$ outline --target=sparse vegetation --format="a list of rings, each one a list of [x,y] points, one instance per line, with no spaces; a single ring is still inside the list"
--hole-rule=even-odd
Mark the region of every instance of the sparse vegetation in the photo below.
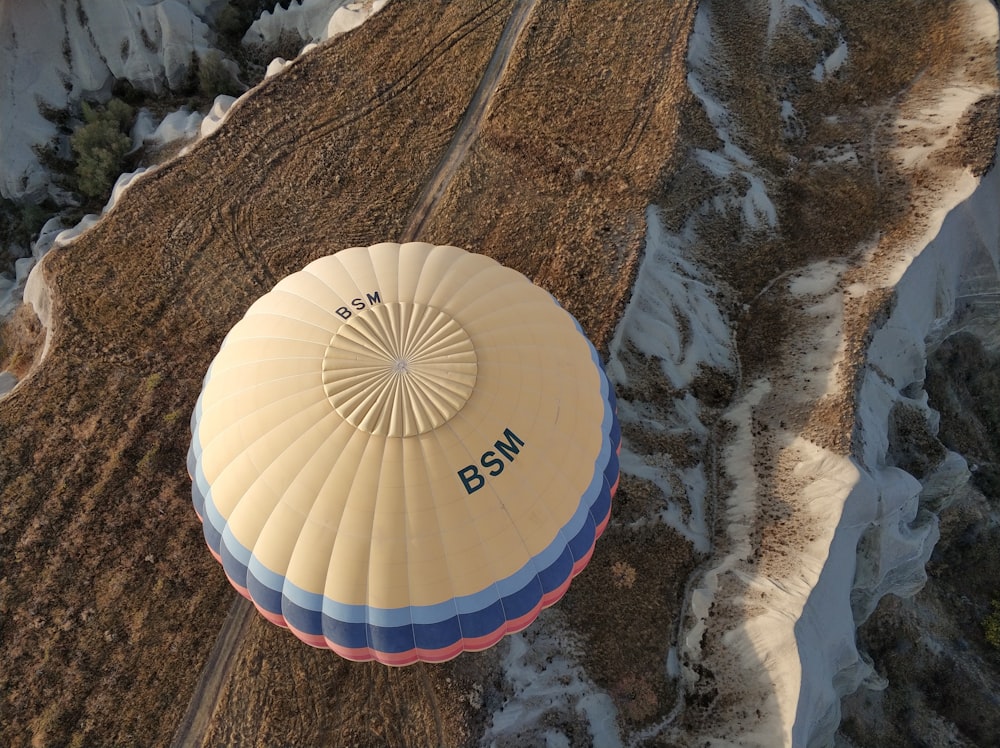
[[[265,10],[272,10],[275,6],[274,0],[231,0],[228,5],[221,9],[216,19],[216,26],[219,36],[219,48],[230,57],[239,63],[244,80],[257,83],[262,77],[267,64],[276,57],[291,59],[297,55],[305,43],[298,34],[292,31],[285,31],[279,39],[267,44],[259,45],[243,45],[242,40],[252,23]]]
[[[988,644],[1000,651],[1000,599],[995,598],[991,600],[991,610],[984,619],[982,623],[984,631],[984,635]]]
[[[217,50],[211,50],[203,57],[199,59],[197,68],[198,88],[201,95],[211,100],[220,95],[238,95],[241,91],[240,86],[224,63],[222,55]]]
[[[271,10],[275,8],[275,0],[230,0],[230,2],[220,10],[215,22],[215,27],[221,38],[220,40],[224,49],[233,54],[237,53],[241,40],[254,21],[265,10]]]
[[[953,503],[940,513],[940,536],[927,567],[928,582],[913,600],[883,600],[870,620],[858,631],[860,641],[890,685],[876,700],[860,692],[845,702],[850,718],[845,723],[844,732],[859,746],[911,743],[928,738],[928,730],[941,730],[942,724],[974,745],[995,745],[1000,734],[1000,721],[991,701],[991,670],[1000,665],[1000,602],[995,581],[1000,577],[1000,529],[995,522],[996,490],[992,472],[1000,462],[1000,437],[996,434],[1000,389],[996,385],[997,357],[984,348],[982,341],[967,331],[970,315],[967,309],[958,332],[945,338],[929,355],[924,384],[931,405],[941,416],[937,436],[932,436],[920,410],[901,404],[890,415],[891,452],[900,466],[918,476],[943,455],[941,444],[963,455],[975,468],[970,481],[973,488],[949,497]],[[877,728],[859,716],[870,710],[872,701],[877,701],[882,717]],[[942,644],[928,645],[933,638]]]
[[[215,26],[218,33],[232,44],[237,45],[254,19],[254,15],[249,9],[245,9],[238,3],[231,2],[221,9],[216,19]]]
[[[82,108],[83,123],[75,131],[70,139],[71,147],[77,158],[75,169],[77,190],[91,200],[105,199],[118,176],[125,170],[125,157],[131,147],[131,140],[128,134],[134,115],[134,109],[120,99],[113,99],[103,106],[93,106],[84,101]]]
[[[287,30],[282,32],[278,38],[265,44],[248,44],[241,47],[240,56],[244,68],[258,79],[262,77],[267,65],[275,58],[294,59],[299,53],[306,42],[294,31]]]
[[[5,198],[0,198],[0,273],[13,274],[13,264],[18,257],[26,255],[31,243],[37,236],[49,213],[41,204],[29,203],[19,204]]]
[[[1000,504],[1000,402],[995,395],[1000,389],[1000,355],[988,353],[982,341],[969,332],[959,332],[942,342],[929,362],[926,387],[932,406],[942,413],[941,440],[946,447],[962,454],[973,464],[972,482],[993,504]]]

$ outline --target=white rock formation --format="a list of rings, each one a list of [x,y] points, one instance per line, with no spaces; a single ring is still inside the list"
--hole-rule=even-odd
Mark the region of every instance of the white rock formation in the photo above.
[[[5,197],[38,197],[48,188],[49,179],[32,148],[50,143],[57,136],[57,126],[43,115],[43,109],[57,111],[86,95],[107,92],[115,79],[127,79],[139,88],[155,92],[183,84],[193,53],[204,54],[209,48],[210,31],[204,20],[214,0],[34,0],[30,2],[0,2],[0,131],[0,193]]]
[[[264,11],[248,30],[241,42],[245,45],[264,45],[279,39],[285,34],[294,34],[305,44],[321,42],[357,27],[385,5],[388,0],[369,0],[362,2],[355,0],[293,0],[286,9],[279,5],[272,11]]]

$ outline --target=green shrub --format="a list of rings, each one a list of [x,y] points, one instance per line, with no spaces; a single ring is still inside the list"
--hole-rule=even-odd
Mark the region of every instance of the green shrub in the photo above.
[[[114,182],[124,169],[126,155],[131,147],[131,140],[127,133],[134,114],[132,107],[118,99],[112,99],[105,107],[95,108],[84,102],[83,107],[84,123],[77,128],[71,137],[70,144],[77,157],[76,173],[77,189],[86,197],[94,199],[106,196]]]
[[[0,198],[0,240],[4,245],[15,244],[27,247],[36,236],[51,212],[45,206],[33,203],[20,204],[5,198]]]
[[[5,198],[0,198],[0,273],[13,273],[14,261],[23,254],[16,249],[26,250],[38,235],[41,228],[51,212],[47,207],[33,203],[19,204]]]
[[[216,19],[216,30],[220,34],[236,44],[246,31],[253,19],[251,13],[231,3],[222,9]]]
[[[240,93],[239,85],[223,63],[223,56],[213,49],[198,61],[198,81],[200,93],[211,100],[220,95],[230,95],[234,96]]]
[[[986,640],[993,647],[1000,650],[1000,599],[993,599],[991,602],[992,610],[984,619],[982,623]]]

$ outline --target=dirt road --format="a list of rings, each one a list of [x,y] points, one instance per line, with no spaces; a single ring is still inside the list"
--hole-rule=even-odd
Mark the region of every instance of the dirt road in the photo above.
[[[182,748],[203,745],[204,737],[218,701],[220,691],[233,668],[235,653],[255,612],[253,605],[238,595],[234,600],[202,671],[187,711],[177,728],[171,743],[171,748]]]
[[[483,76],[455,133],[442,159],[424,188],[401,236],[401,242],[416,240],[427,218],[453,178],[456,168],[465,156],[477,135],[484,116],[508,63],[513,48],[538,0],[518,0],[503,30]],[[254,607],[243,598],[237,598],[232,605],[209,657],[205,664],[187,711],[178,727],[171,744],[172,748],[202,745],[212,717],[217,707],[222,687],[233,668],[236,652],[254,614]],[[439,734],[441,718],[435,707],[433,714]]]
[[[53,300],[50,354],[0,405],[0,660],[0,742],[7,744],[170,744],[203,670],[234,593],[207,552],[192,508],[184,458],[190,438],[187,423],[206,369],[226,332],[276,280],[339,248],[402,238],[441,163],[453,164],[419,230],[420,239],[474,248],[539,280],[576,316],[599,349],[605,349],[628,293],[644,236],[643,210],[653,201],[675,140],[684,95],[685,46],[695,3],[637,4],[626,13],[612,0],[538,2],[516,34],[499,86],[483,82],[507,23],[529,7],[510,0],[472,0],[460,3],[391,3],[356,31],[305,56],[234,107],[222,128],[183,156],[136,180],[101,224],[41,263]],[[464,656],[446,666],[399,671],[340,661],[251,616],[206,732],[206,742],[388,745],[467,744],[489,712],[475,706],[503,689],[490,654]],[[651,589],[618,601],[622,591],[603,582],[617,558],[631,553],[631,539],[610,533],[592,560],[595,584],[564,600],[581,624],[629,633],[625,659],[615,638],[593,627],[588,666],[602,683],[617,683],[631,669],[661,656],[644,646],[655,634],[645,625],[628,625],[630,600],[640,597],[658,612],[641,620],[660,626],[675,577],[651,549],[677,545],[676,577],[683,580],[683,541],[658,537],[631,560]],[[448,163],[446,155],[479,88],[492,93],[464,157]],[[31,337],[26,330],[4,330],[5,339]]]
[[[518,0],[508,21],[505,25],[489,63],[464,115],[457,131],[436,170],[424,187],[400,238],[400,242],[413,241],[419,237],[429,215],[452,181],[458,166],[465,157],[479,132],[481,124],[508,64],[514,47],[538,0]]]

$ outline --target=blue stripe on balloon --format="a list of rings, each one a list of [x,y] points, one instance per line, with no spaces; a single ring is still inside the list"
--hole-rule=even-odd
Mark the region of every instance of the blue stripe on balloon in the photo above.
[[[238,543],[230,543],[231,531],[228,526],[222,533],[221,546],[219,552],[222,565],[227,575],[234,583],[243,588],[248,588],[248,565],[243,554],[244,548]]]
[[[616,451],[613,451],[607,464],[604,469],[604,477],[609,486],[613,486],[617,480],[620,473],[619,457]]]
[[[504,625],[511,616],[507,611],[503,600],[497,599],[491,604],[479,610],[463,614],[459,618],[461,629],[464,634],[463,638],[475,635],[467,632],[481,631],[485,633],[479,635],[486,635],[494,632]],[[429,641],[429,634],[422,634],[419,632],[433,632],[434,625],[416,625],[415,629],[420,637]],[[448,645],[447,641],[444,645],[439,644],[434,648],[440,648]],[[427,646],[423,644],[419,646]]]
[[[218,554],[220,553],[221,543],[221,535],[210,522],[206,521],[203,524],[203,535],[207,544],[212,551]]]
[[[604,378],[609,384],[606,400],[611,407],[613,411],[617,411],[617,399],[616,394],[614,388],[610,386],[610,381],[604,373]]]
[[[201,455],[200,443],[195,436],[192,441],[187,452],[186,461],[186,465],[189,475],[193,476],[196,470],[196,467]]]
[[[245,567],[250,565],[252,561],[252,551],[242,544],[235,536],[230,526],[227,524],[222,534],[222,541],[236,561],[240,563]],[[275,575],[276,579],[279,576]]]
[[[189,463],[194,462],[192,496],[203,518],[206,541],[222,558],[227,574],[238,583],[244,583],[257,605],[272,614],[281,615],[296,629],[312,636],[321,635],[343,647],[367,648],[389,654],[409,651],[417,647],[427,650],[444,649],[463,639],[485,637],[499,631],[506,621],[523,617],[536,608],[546,594],[561,587],[572,574],[574,563],[592,551],[597,527],[611,512],[611,486],[618,476],[617,448],[620,441],[620,425],[615,412],[616,399],[614,390],[602,369],[598,369],[605,403],[602,430],[606,435],[595,463],[594,478],[581,497],[580,505],[553,542],[518,571],[479,592],[432,605],[380,610],[363,605],[346,605],[302,589],[267,568],[234,537],[212,501],[211,490],[200,466],[201,446],[196,434],[201,412],[201,397],[192,416],[193,434]],[[598,363],[596,350],[590,345],[592,357]]]
[[[280,611],[291,627],[310,635],[321,635],[323,631],[323,618],[321,609],[300,606],[285,594],[283,589],[280,601]]]
[[[584,558],[590,552],[593,547],[596,536],[596,525],[595,518],[588,512],[586,525],[573,537],[568,542],[567,547],[572,556],[573,561]]]
[[[611,506],[611,492],[612,486],[606,478],[603,481],[602,490],[597,500],[591,507],[591,514],[596,524],[600,525],[607,519],[610,514]]]
[[[412,626],[408,625],[393,627],[385,627],[369,625],[367,629],[368,646],[375,651],[390,653],[399,653],[413,650],[415,646],[415,638]],[[448,646],[449,642],[443,646]]]
[[[203,516],[204,524],[212,529],[212,536],[221,539],[221,535],[227,524],[226,520],[217,509],[212,498],[212,492],[209,490],[204,493],[204,512]],[[209,544],[212,550],[219,554],[220,548],[218,542]],[[208,537],[206,530],[206,538]]]
[[[416,647],[429,650],[437,650],[452,646],[456,642],[469,635],[464,632],[469,625],[469,615],[453,617],[437,624],[414,624],[410,627]],[[489,608],[483,611],[484,621],[489,618],[489,611],[493,608]],[[502,626],[505,620],[500,610],[500,620],[496,627]],[[406,651],[404,648],[395,650],[380,650],[378,651],[395,652]],[[494,605],[499,606],[499,602]]]
[[[206,510],[206,500],[210,492],[210,488],[199,465],[196,468],[192,478],[192,498],[199,515],[204,519]]]
[[[223,562],[229,576],[249,589],[257,605],[271,613],[282,615],[297,629],[313,636],[332,628],[327,622],[343,624],[334,628],[353,631],[350,640],[358,640],[366,629],[395,629],[412,625],[429,629],[459,620],[465,638],[485,636],[497,630],[504,620],[520,617],[533,609],[545,594],[561,586],[571,573],[574,562],[588,553],[594,544],[595,523],[603,520],[610,508],[609,486],[602,480],[603,486],[593,507],[587,510],[583,525],[567,544],[564,535],[559,544],[561,548],[550,565],[539,564],[541,553],[520,572],[504,581],[508,587],[514,578],[523,578],[525,583],[497,600],[496,588],[488,588],[480,593],[459,598],[470,608],[460,616],[454,615],[456,600],[431,606],[414,606],[388,610],[338,604],[316,593],[307,593],[268,569],[228,532],[224,533]],[[491,602],[478,608],[467,605],[474,599],[484,602],[483,598],[492,598]],[[451,615],[439,620],[428,614],[450,611]],[[250,554],[249,567],[242,560]],[[411,638],[404,636],[398,641],[409,642]],[[342,646],[355,646],[336,639]],[[407,647],[400,650],[379,649],[381,651],[406,651]],[[428,642],[428,634],[418,638]],[[307,604],[300,605],[296,598]]]
[[[368,631],[367,626],[363,624],[343,622],[323,614],[322,623],[322,633],[328,640],[341,646],[354,649],[368,647]]]
[[[272,589],[269,585],[265,583],[252,571],[248,569],[246,576],[246,588],[250,595],[256,605],[270,613],[281,613],[281,593]]]
[[[572,539],[568,545],[563,538],[561,551],[553,563],[542,569],[538,574],[538,579],[546,593],[558,589],[567,579],[571,577],[576,557],[571,546],[573,541]],[[589,513],[584,526],[576,537],[586,532],[589,521]],[[593,532],[589,542],[593,543]],[[526,608],[525,612],[531,609],[532,605]]]

